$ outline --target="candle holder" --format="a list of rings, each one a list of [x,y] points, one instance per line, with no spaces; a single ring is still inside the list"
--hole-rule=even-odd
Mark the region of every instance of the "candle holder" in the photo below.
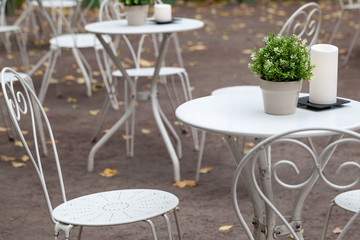
[[[170,4],[155,4],[154,7],[154,18],[155,22],[160,23],[167,23],[172,21],[172,9]]]

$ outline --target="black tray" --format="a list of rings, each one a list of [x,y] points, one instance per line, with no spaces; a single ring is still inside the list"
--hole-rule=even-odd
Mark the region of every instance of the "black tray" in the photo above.
[[[307,107],[320,110],[334,107],[339,106],[343,104],[349,103],[350,101],[345,99],[337,98],[337,99],[336,103],[332,104],[317,104],[309,102],[309,96],[304,96],[306,97],[299,97],[298,102],[298,104],[303,105]]]
[[[164,22],[158,22],[154,20],[156,19],[150,19],[147,21],[153,22],[157,24],[167,24],[177,22],[181,20],[180,18],[174,18],[170,21]]]

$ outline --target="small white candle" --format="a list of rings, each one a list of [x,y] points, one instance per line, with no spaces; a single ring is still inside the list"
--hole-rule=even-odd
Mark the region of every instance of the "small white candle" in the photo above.
[[[171,5],[169,4],[155,4],[154,7],[154,17],[156,22],[168,22],[172,21],[172,14]]]
[[[331,104],[336,103],[337,93],[338,62],[338,49],[336,46],[327,44],[316,44],[311,47],[311,64],[316,66],[313,71],[314,77],[310,82],[309,89],[309,102],[317,104]]]

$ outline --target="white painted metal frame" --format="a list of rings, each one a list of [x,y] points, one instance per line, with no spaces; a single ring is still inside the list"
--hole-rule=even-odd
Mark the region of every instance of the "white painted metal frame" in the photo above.
[[[61,8],[56,8],[55,10],[59,19],[60,17],[67,27],[69,32],[68,34],[56,34],[56,36],[50,39],[50,50],[46,55],[42,57],[29,73],[31,76],[46,60],[48,63],[43,78],[39,94],[39,98],[41,102],[44,102],[45,96],[58,58],[62,49],[70,49],[84,77],[86,86],[86,92],[88,96],[92,95],[91,83],[92,79],[92,70],[88,62],[79,49],[92,48],[95,50],[95,56],[104,82],[108,82],[109,73],[106,73],[109,65],[108,59],[100,43],[94,34],[84,33],[76,33],[74,32],[70,23],[62,13]],[[104,36],[105,41],[110,43],[112,39],[108,36]],[[42,7],[40,7],[44,16],[48,16],[46,10]],[[53,31],[56,31],[55,25],[52,21],[51,23]],[[102,51],[103,61],[100,57],[101,53]],[[47,21],[51,21],[50,16]]]
[[[340,8],[340,13],[339,18],[335,26],[329,41],[329,45],[330,44],[332,43],[339,28],[342,20],[343,15],[345,10],[353,10],[358,9],[360,13],[360,1],[358,0],[339,0]],[[350,45],[346,56],[343,62],[343,65],[345,65],[348,61],[352,52],[354,46],[358,37],[359,31],[360,31],[359,28],[358,28],[355,33]]]
[[[170,220],[167,213],[173,210],[178,233],[178,238],[182,239],[176,207],[180,204],[178,198],[170,193],[158,190],[144,189],[139,189],[117,190],[92,194],[80,197],[67,201],[60,163],[57,152],[54,136],[48,119],[39,99],[37,97],[31,86],[18,74],[10,68],[4,68],[1,73],[3,80],[5,74],[11,74],[11,78],[6,81],[2,81],[1,84],[7,108],[13,125],[23,144],[24,148],[32,163],[39,179],[44,194],[51,219],[54,225],[54,230],[55,240],[57,239],[62,230],[65,234],[65,239],[69,239],[70,231],[73,227],[79,226],[80,230],[78,239],[80,239],[83,227],[86,226],[108,226],[132,223],[142,221],[147,222],[151,229],[153,235],[153,239],[158,239],[153,222],[149,219],[159,216],[163,216],[166,222],[169,239],[173,239],[173,233]],[[42,162],[40,157],[37,139],[37,120],[34,111],[37,107],[43,119],[46,127],[50,142],[59,180],[59,191],[51,191],[61,195],[62,203],[56,207],[53,207],[50,194],[47,188],[45,174],[46,169],[43,164],[50,165],[49,160]],[[30,124],[27,117],[31,118],[30,119],[32,129],[31,133],[25,136],[21,133],[23,124]],[[14,82],[20,82],[20,88],[14,88]]]
[[[157,97],[157,81],[170,39],[171,34],[175,32],[194,30],[203,27],[203,22],[196,20],[183,18],[181,21],[172,25],[159,25],[148,23],[144,26],[130,27],[127,25],[126,20],[121,20],[101,22],[86,25],[85,28],[88,32],[95,33],[98,38],[113,62],[123,75],[129,87],[130,97],[129,106],[123,115],[111,128],[93,147],[90,152],[88,160],[88,171],[92,171],[94,167],[94,160],[95,154],[126,121],[134,111],[137,98],[136,87],[134,82],[115,55],[110,46],[103,39],[102,34],[112,34],[116,35],[129,34],[157,34],[162,33],[163,35],[159,50],[159,54],[156,60],[155,69],[152,76],[150,93],[148,95],[151,102],[152,111],[156,122],[166,146],[173,164],[174,172],[174,181],[180,181],[180,170],[179,159],[167,131],[166,127],[170,128],[170,134],[178,137],[166,117],[162,112],[159,105]],[[178,152],[181,152],[181,146],[177,145]]]
[[[279,33],[280,34],[288,36],[295,35],[302,38],[307,40],[309,48],[314,44],[315,44],[319,35],[321,26],[322,14],[320,6],[317,3],[311,2],[302,6],[293,13],[281,29]],[[200,139],[199,151],[197,165],[195,180],[199,183],[200,177],[200,173],[199,173],[201,166],[205,144],[206,136],[206,132],[202,131]],[[210,95],[223,94],[228,94],[233,93],[242,94],[240,90],[245,90],[245,89],[237,86],[227,87],[218,89],[213,91]],[[252,91],[255,89],[246,89],[247,91]],[[311,139],[308,139],[311,146]],[[245,138],[242,140],[245,141]]]
[[[185,101],[191,100],[192,96],[189,78],[185,68],[184,69],[178,38],[174,35],[172,35],[174,42],[177,55],[179,61],[180,67],[168,67],[163,63],[159,74],[161,81],[161,85],[164,86],[172,107],[175,113],[176,107],[180,105],[179,97],[176,90],[174,76],[178,77],[181,83],[182,88]],[[134,47],[127,35],[116,36],[116,46],[120,45],[120,39],[123,39],[130,52],[135,68],[126,69],[129,76],[133,78],[136,86],[139,78],[148,77],[153,76],[155,68],[153,67],[141,67],[140,65],[144,42],[147,34],[142,34],[139,39],[137,48]],[[124,19],[125,14],[124,13],[122,4],[116,0],[114,1],[104,0],[101,4],[99,12],[99,21],[108,20]],[[95,142],[97,138],[109,107],[110,102],[114,109],[118,109],[118,103],[111,99],[116,99],[116,91],[114,91],[115,86],[108,86],[109,84],[105,82],[105,85],[109,95],[109,99],[106,99],[93,134],[92,141]],[[130,131],[129,130],[128,121],[125,125],[126,137],[126,147],[128,156],[134,156],[135,124],[135,110],[131,118]],[[192,128],[191,130],[195,149],[198,150],[199,146],[198,135],[196,130]],[[158,54],[158,49],[157,38],[155,34],[151,34],[154,46],[155,54],[155,58]],[[175,96],[173,98],[167,83],[167,77],[171,76],[172,89]],[[123,77],[122,73],[118,70],[112,73],[113,78],[119,78]],[[148,94],[140,93],[139,94],[138,100],[148,100]],[[173,135],[179,147],[181,144],[180,140],[175,133]],[[128,96],[126,85],[125,87],[125,96]],[[116,86],[116,81],[109,81],[110,85],[113,82]],[[125,105],[127,108],[127,98],[125,98]],[[187,128],[183,129],[183,131],[188,132]],[[170,131],[174,131],[170,125]],[[178,151],[178,155],[181,156],[181,152]],[[161,40],[161,33],[158,38]]]
[[[289,131],[271,136],[261,141],[248,153],[242,159],[237,155],[238,149],[231,143],[233,139],[230,135],[227,139],[229,148],[235,161],[239,162],[233,178],[232,191],[232,198],[235,211],[240,222],[244,228],[249,239],[260,239],[264,233],[266,239],[274,239],[292,234],[296,240],[304,239],[301,231],[303,227],[301,215],[305,201],[312,189],[319,179],[323,180],[327,185],[335,189],[342,190],[346,190],[355,186],[360,182],[360,176],[356,176],[353,179],[345,174],[346,179],[351,181],[345,184],[337,183],[330,179],[324,172],[330,161],[334,162],[333,154],[336,150],[336,155],[347,149],[341,149],[345,144],[354,143],[355,147],[350,150],[356,151],[360,147],[360,134],[352,131],[329,128],[306,128]],[[297,151],[305,152],[310,162],[308,167],[311,171],[304,174],[298,169],[294,155],[280,156],[278,161],[272,163],[271,152],[277,144],[288,147],[287,143],[297,147]],[[237,190],[240,177],[248,191],[254,208],[254,217],[252,221],[253,230],[251,231],[240,209]],[[286,189],[296,191],[296,198],[293,202],[290,216],[284,216],[282,213],[283,209],[277,204],[273,194],[273,184],[276,184]],[[294,139],[293,136],[300,135],[307,135],[312,136],[316,132],[321,132],[325,136],[331,136],[330,140],[327,146],[318,154],[312,150],[309,146],[301,141]],[[345,158],[337,165],[338,169],[331,169],[331,174],[335,172],[340,175],[343,170],[347,168],[356,168],[360,169],[360,163],[358,155],[354,154],[351,158]],[[298,175],[302,174],[304,178],[293,177],[300,180],[295,183],[282,178],[278,175],[279,169],[288,169],[290,166]],[[359,214],[357,210],[354,216],[355,217]],[[350,218],[349,225],[354,221]],[[342,239],[343,234],[337,239]],[[323,234],[321,239],[325,239]]]
[[[21,16],[11,25],[7,24],[6,20],[5,9],[7,0],[3,0],[1,1],[0,2],[0,37],[1,41],[4,45],[7,52],[8,53],[12,52],[11,51],[11,42],[10,38],[11,34],[14,34],[19,51],[21,57],[22,63],[23,64],[24,64],[26,74],[30,69],[29,59],[28,56],[26,46],[26,37],[21,28],[19,25],[23,18],[23,16]]]

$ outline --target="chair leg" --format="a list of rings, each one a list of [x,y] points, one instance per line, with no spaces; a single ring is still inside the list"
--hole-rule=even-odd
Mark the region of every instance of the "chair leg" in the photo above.
[[[100,130],[110,106],[110,103],[109,98],[106,98],[104,102],[103,107],[102,107],[100,115],[95,128],[93,135],[91,139],[92,142],[95,142],[99,134]]]
[[[148,220],[145,221],[150,225],[150,227],[153,235],[153,239],[155,240],[159,239],[157,237],[156,231],[154,225],[152,221],[148,219]]]
[[[85,60],[82,56],[79,50],[75,48],[72,48],[72,52],[77,63],[84,77],[87,89],[87,95],[90,97],[92,95],[91,88],[91,82],[92,76],[91,69],[90,71],[88,64],[83,60]],[[88,69],[85,68],[88,67]]]
[[[345,226],[342,231],[339,235],[337,239],[337,240],[341,240],[343,237],[347,232],[350,227],[354,221],[358,216],[360,212],[359,210],[358,213],[357,211]]]
[[[28,73],[30,69],[29,59],[28,56],[26,48],[26,43],[24,35],[22,31],[15,33],[15,35],[16,39],[20,54],[21,58],[25,68],[25,72]]]
[[[7,115],[2,106],[2,104],[0,101],[0,110],[2,117],[4,125],[4,126],[6,129],[8,135],[8,139],[11,141],[14,141],[14,135],[12,133],[12,129],[9,124],[7,117]]]
[[[168,234],[169,240],[173,240],[174,237],[173,236],[172,228],[170,219],[169,218],[167,214],[165,213],[163,216],[166,222]]]
[[[58,56],[60,53],[60,49],[51,49],[50,52],[48,65],[45,71],[40,89],[39,94],[39,99],[42,104],[43,104],[48,87],[52,76],[53,71],[57,61]]]
[[[200,145],[199,148],[198,158],[196,172],[195,181],[198,182],[199,182],[200,174],[201,164],[203,156],[203,154],[205,143],[206,135],[206,131],[201,131]]]
[[[164,123],[164,124],[170,132],[173,137],[175,140],[177,144],[176,143],[177,149],[177,154],[179,159],[183,158],[182,157],[182,146],[181,141],[178,135],[175,130],[172,126],[172,125],[166,117],[159,104],[158,102],[158,109],[161,117]]]
[[[182,240],[182,235],[180,226],[180,222],[178,216],[176,208],[172,211],[174,211],[175,221],[177,229],[178,235],[179,240]]]
[[[325,222],[321,238],[321,240],[324,240],[325,238],[326,233],[328,226],[329,221],[331,214],[332,209],[335,204],[334,200],[332,200],[328,208],[328,210],[326,215]]]
[[[78,235],[78,240],[81,240],[81,238],[83,230],[83,226],[80,226],[79,232]]]
[[[342,9],[340,13],[339,19],[338,20],[335,26],[329,41],[329,45],[330,44],[332,43],[337,32],[339,27],[342,20],[343,12],[344,10]]]
[[[344,60],[343,65],[345,65],[348,61],[350,57],[352,51],[358,37],[358,36],[360,29],[357,29],[354,36],[352,41],[349,47],[348,52]]]

